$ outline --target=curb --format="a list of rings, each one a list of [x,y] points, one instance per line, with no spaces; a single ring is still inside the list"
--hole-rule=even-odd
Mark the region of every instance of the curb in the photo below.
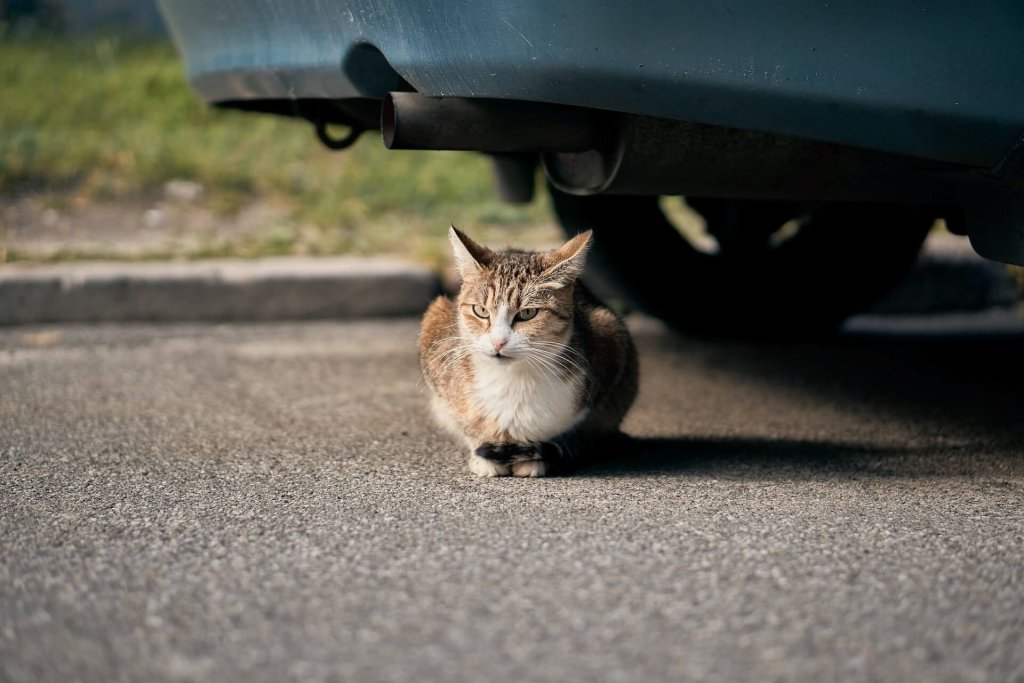
[[[388,258],[326,257],[322,258],[284,257],[248,261],[232,260],[185,262],[88,262],[38,266],[17,264],[0,266],[0,325],[67,322],[176,321],[258,321],[384,317],[419,315],[442,289],[440,279],[426,267]],[[1004,266],[978,257],[964,240],[941,235],[928,238],[917,265],[905,281],[867,313],[881,315],[968,311],[1013,307],[1017,302],[1017,285]]]
[[[0,325],[61,322],[170,321],[261,321],[330,318],[350,318],[419,315],[442,289],[438,277],[426,267],[385,258],[297,258],[289,257],[244,261],[162,262],[144,263],[97,262],[40,266],[10,265],[0,267]]]

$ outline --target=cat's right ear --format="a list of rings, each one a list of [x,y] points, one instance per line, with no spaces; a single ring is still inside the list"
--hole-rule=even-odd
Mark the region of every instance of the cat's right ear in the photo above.
[[[476,243],[452,225],[449,232],[449,239],[459,274],[464,279],[473,274],[477,273],[490,264],[493,257],[493,251]]]

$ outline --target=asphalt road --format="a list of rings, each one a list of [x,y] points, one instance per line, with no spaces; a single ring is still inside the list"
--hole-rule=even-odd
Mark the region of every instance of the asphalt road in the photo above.
[[[1024,334],[917,335],[934,327],[870,325],[868,333],[825,344],[747,344],[679,339],[647,321],[636,323],[643,373],[641,396],[626,426],[637,438],[613,457],[568,478],[478,480],[466,471],[461,453],[430,423],[414,354],[415,320],[390,322],[246,325],[44,327],[0,329],[0,678],[6,681],[214,680],[219,681],[470,681],[842,680],[1024,681]]]

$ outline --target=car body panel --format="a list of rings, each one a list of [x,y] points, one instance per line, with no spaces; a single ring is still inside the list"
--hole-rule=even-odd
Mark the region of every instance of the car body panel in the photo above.
[[[972,6],[957,1],[825,3],[795,0],[771,2],[668,2],[598,3],[587,0],[514,0],[492,3],[445,0],[160,0],[160,5],[185,60],[192,84],[207,101],[303,98],[381,97],[400,78],[363,57],[379,50],[397,74],[423,95],[498,98],[566,104],[780,134],[982,167],[998,165],[1024,130],[1024,4],[1013,0]]]

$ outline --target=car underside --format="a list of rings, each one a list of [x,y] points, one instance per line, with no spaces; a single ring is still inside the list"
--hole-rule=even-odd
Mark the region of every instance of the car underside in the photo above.
[[[589,3],[585,1],[489,3],[294,0],[161,0],[160,4],[198,94],[214,105],[305,118],[325,145],[342,150],[367,131],[379,131],[387,148],[463,150],[491,155],[502,197],[519,203],[533,199],[538,167],[544,172],[559,222],[569,232],[593,228],[597,236],[593,284],[607,297],[618,298],[692,329],[729,331],[771,326],[784,330],[826,330],[875,300],[907,272],[935,219],[942,218],[951,231],[968,235],[977,251],[988,258],[1024,264],[1024,40],[1024,5],[1004,1],[969,10],[959,3],[698,2]],[[680,194],[702,215],[716,248],[700,250],[676,229],[657,198]],[[348,127],[345,135],[333,136],[337,124]]]

